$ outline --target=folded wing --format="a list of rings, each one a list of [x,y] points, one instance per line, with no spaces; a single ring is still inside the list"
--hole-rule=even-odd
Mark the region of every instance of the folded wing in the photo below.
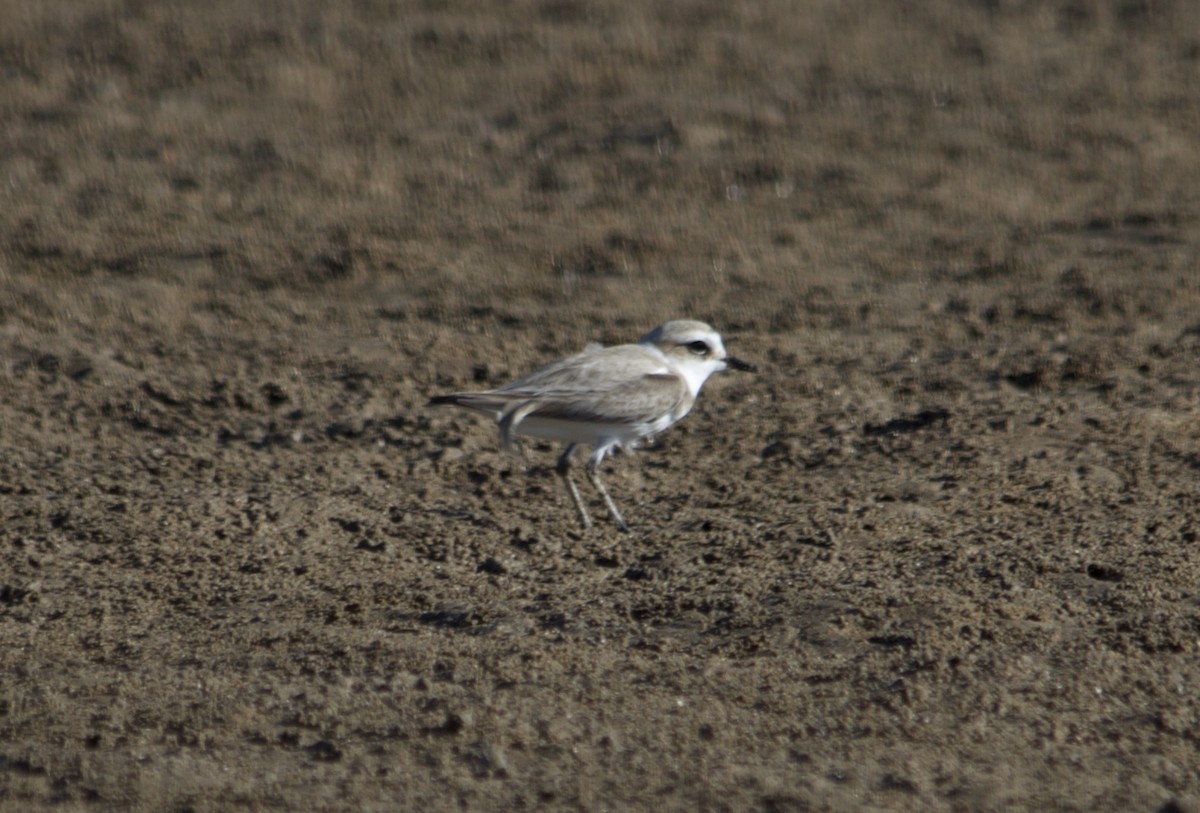
[[[614,424],[653,424],[665,414],[680,414],[690,407],[690,394],[685,381],[658,358],[641,347],[627,345],[584,352],[561,360],[495,390],[455,393],[434,398],[430,404],[451,404],[491,414],[514,427],[529,416]]]

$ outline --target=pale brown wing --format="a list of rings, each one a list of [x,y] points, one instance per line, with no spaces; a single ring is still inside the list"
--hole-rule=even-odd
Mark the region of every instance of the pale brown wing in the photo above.
[[[589,351],[556,362],[492,392],[487,395],[529,401],[537,404],[527,415],[597,422],[626,423],[650,423],[665,413],[675,412],[690,396],[684,379],[670,371],[663,360],[639,345],[624,345],[616,347]]]
[[[531,415],[572,420],[612,423],[651,423],[664,414],[677,412],[691,400],[686,381],[668,369],[662,359],[635,344],[587,351],[553,363],[496,390],[452,393],[431,399],[430,405],[450,404],[502,417],[520,410],[522,419]]]
[[[528,414],[542,417],[602,423],[635,424],[651,424],[666,414],[676,414],[691,396],[682,378],[673,374],[644,375],[640,380],[623,382],[601,392],[581,393],[577,391],[566,393],[544,393],[533,402],[537,404]]]

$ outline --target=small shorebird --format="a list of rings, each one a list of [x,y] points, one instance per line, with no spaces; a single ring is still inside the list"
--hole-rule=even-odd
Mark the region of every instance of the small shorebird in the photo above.
[[[689,412],[709,375],[728,369],[757,371],[754,365],[728,355],[719,334],[710,326],[700,321],[678,320],[659,325],[635,343],[609,347],[591,345],[580,353],[559,360],[497,389],[477,392],[461,392],[433,397],[428,405],[449,404],[493,416],[498,423],[501,441],[506,449],[514,450],[513,433],[568,443],[555,468],[564,483],[586,529],[593,524],[570,473],[570,460],[578,444],[590,444],[594,449],[584,468],[619,529],[630,530],[599,476],[598,465],[615,447],[632,448],[643,438],[666,429]]]

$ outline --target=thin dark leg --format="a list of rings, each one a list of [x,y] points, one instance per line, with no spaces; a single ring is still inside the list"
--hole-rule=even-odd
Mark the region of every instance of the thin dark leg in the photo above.
[[[585,467],[590,480],[603,499],[615,523],[620,530],[628,532],[629,528],[601,480],[599,476],[597,463],[589,459]]]
[[[557,460],[556,471],[565,484],[580,517],[581,522],[585,528],[592,528],[592,522],[575,483],[571,478],[569,473],[571,456],[576,448],[577,444],[571,442]]]

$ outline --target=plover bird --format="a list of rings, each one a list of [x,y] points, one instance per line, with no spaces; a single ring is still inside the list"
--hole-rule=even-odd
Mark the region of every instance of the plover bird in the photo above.
[[[559,360],[497,389],[477,392],[459,392],[433,397],[428,405],[453,405],[489,415],[496,419],[504,448],[514,450],[514,433],[568,443],[557,461],[556,471],[564,483],[585,529],[593,524],[570,473],[571,456],[579,444],[590,444],[594,449],[584,468],[619,529],[630,530],[599,476],[598,466],[613,448],[633,448],[641,439],[665,429],[689,413],[705,381],[714,373],[729,369],[757,371],[754,365],[728,355],[719,334],[710,326],[700,321],[680,320],[661,324],[633,344],[606,347],[591,345],[580,353]]]

